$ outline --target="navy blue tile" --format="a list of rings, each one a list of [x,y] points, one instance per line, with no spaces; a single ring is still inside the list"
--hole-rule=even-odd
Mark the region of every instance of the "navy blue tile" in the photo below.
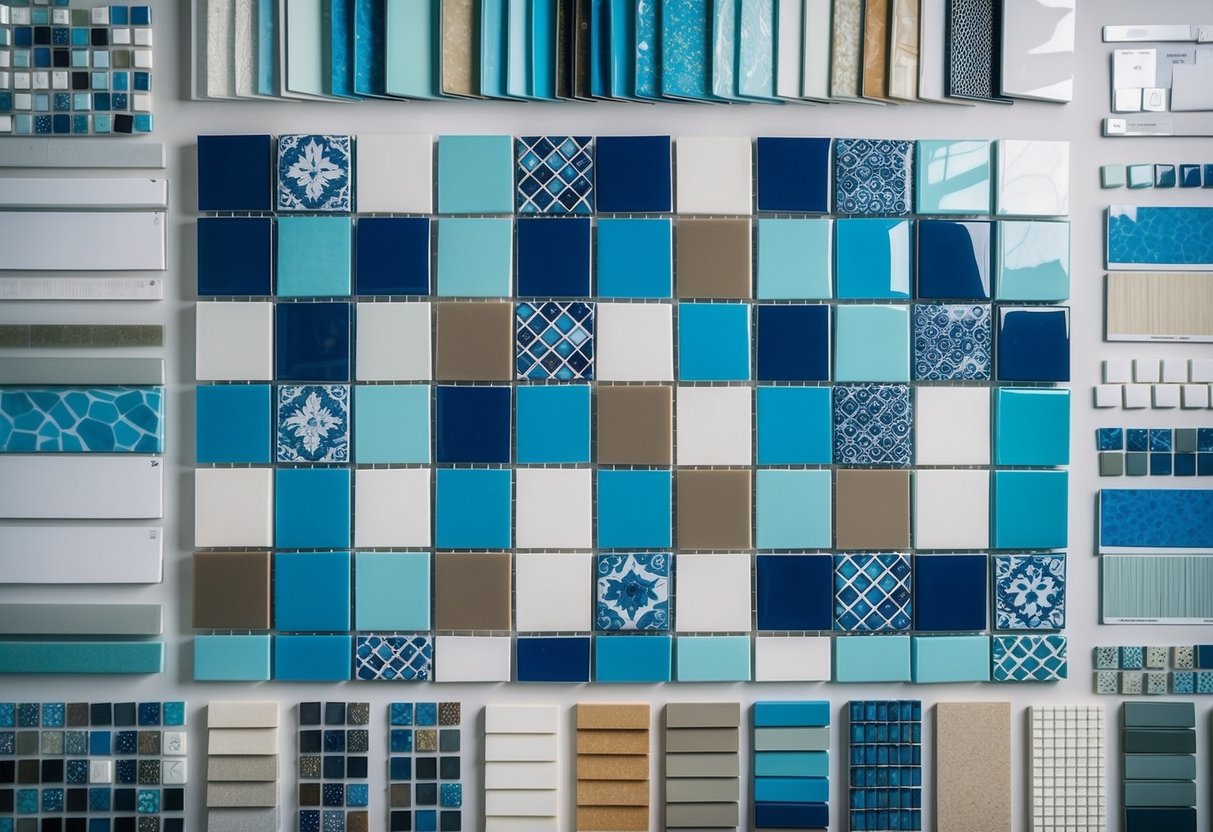
[[[928,555],[915,557],[913,578],[915,630],[924,631],[979,631],[985,629],[987,618],[987,558],[983,555]]]
[[[355,265],[356,295],[427,295],[430,290],[430,223],[427,217],[374,217],[359,219],[356,224]]]
[[[1213,451],[1213,428],[1199,428],[1197,432],[1197,450],[1201,452],[1208,452]]]
[[[1199,669],[1213,669],[1213,645],[1197,645],[1195,652],[1195,666]]]
[[[572,218],[525,218],[517,220],[517,294],[522,297],[587,297],[590,293],[590,221],[587,217]]]
[[[1176,169],[1174,164],[1155,164],[1154,169],[1155,187],[1162,188],[1172,188],[1176,186]]]
[[[829,825],[829,810],[827,804],[755,802],[755,824],[757,828],[780,829],[784,828],[811,829],[826,829]]]
[[[1169,832],[1197,832],[1197,809],[1190,807],[1181,808],[1159,807],[1125,807],[1125,815],[1124,832],[1158,832],[1162,830]]]
[[[1209,163],[1205,163],[1203,166],[1203,171],[1202,188],[1213,188],[1213,164]]]
[[[276,303],[276,379],[283,381],[348,381],[350,377],[351,351],[351,304],[344,302],[320,303]]]
[[[200,297],[215,296],[272,296],[273,246],[273,220],[267,217],[252,217],[230,218],[202,217],[197,222],[197,292]]]
[[[463,387],[439,386],[436,393],[436,460],[440,463],[506,463],[510,462],[511,404],[511,391],[509,387]]]
[[[669,136],[609,136],[596,138],[595,183],[597,198],[597,210],[601,213],[636,212],[665,213],[672,211],[671,142]]]
[[[541,637],[537,638],[519,638],[516,643],[516,679],[520,682],[588,682],[590,677],[590,639],[586,637]]]
[[[1197,188],[1201,187],[1202,180],[1201,173],[1201,166],[1198,164],[1181,164],[1179,167],[1179,186],[1182,188]]]
[[[267,211],[271,209],[274,146],[270,135],[233,135],[229,136],[199,136],[197,161],[198,207],[200,211]]]
[[[997,377],[999,381],[1069,382],[1070,376],[1069,309],[1063,307],[1013,308],[1000,307],[998,311],[999,323],[997,346]]]
[[[757,142],[757,205],[759,211],[782,211],[824,213],[829,212],[830,168],[830,138],[758,137]]]
[[[1168,452],[1161,453],[1151,453],[1149,461],[1149,470],[1151,476],[1170,476],[1172,473],[1172,454]]]
[[[1128,428],[1126,432],[1126,449],[1131,452],[1136,452],[1147,451],[1149,448],[1149,431],[1145,429]]]
[[[990,257],[991,222],[965,222],[938,220],[920,220],[917,224],[917,296],[921,298],[944,299],[990,299]]]
[[[1175,476],[1196,476],[1197,456],[1195,453],[1179,453],[1174,456],[1173,465],[1173,472]]]
[[[1213,476],[1213,453],[1199,453],[1198,456],[1197,466],[1198,476]]]
[[[757,591],[757,625],[759,630],[793,631],[831,630],[833,625],[833,561],[830,555],[758,555],[756,561]]]
[[[829,379],[830,352],[829,309],[825,304],[807,305],[760,305],[757,310],[756,340],[757,344],[757,379],[764,381],[823,381]]]

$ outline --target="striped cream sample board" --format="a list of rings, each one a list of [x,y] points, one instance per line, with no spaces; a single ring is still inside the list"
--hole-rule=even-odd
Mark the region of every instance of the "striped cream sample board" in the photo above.
[[[665,709],[666,794],[665,829],[698,828],[737,828],[739,824],[740,774],[739,751],[740,706],[737,702],[669,703]]]
[[[490,704],[485,707],[484,716],[485,735],[484,744],[484,832],[557,832],[560,828],[560,778],[559,767],[560,715],[557,705],[538,704],[534,705]]]
[[[1193,832],[1197,829],[1196,742],[1196,714],[1193,702],[1124,702],[1122,706],[1123,799],[1125,832],[1147,832],[1164,829],[1168,832]]]
[[[1030,729],[1029,746],[1030,766],[1028,788],[1031,804],[1031,829],[1035,832],[1102,832],[1106,829],[1107,797],[1105,763],[1104,709],[1102,705],[1034,705],[1029,708]]]
[[[825,829],[829,824],[829,778],[830,703],[826,701],[758,701],[753,706],[754,741],[754,784],[755,828],[760,829]]]
[[[648,704],[583,703],[576,707],[577,743],[577,796],[576,829],[582,832],[645,830],[650,829],[649,796],[649,758],[651,710]]]
[[[278,749],[279,704],[275,701],[213,701],[208,706],[207,832],[275,832],[279,828],[278,787],[279,768]]]
[[[939,702],[935,709],[936,829],[940,832],[970,832],[979,828],[984,832],[1009,832],[1012,828],[1011,766],[1011,706],[1009,702]]]

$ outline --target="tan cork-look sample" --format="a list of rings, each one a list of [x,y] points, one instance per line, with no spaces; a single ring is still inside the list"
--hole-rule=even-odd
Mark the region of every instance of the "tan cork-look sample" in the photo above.
[[[938,832],[1010,832],[1012,827],[1011,792],[1011,710],[1008,702],[986,703],[939,703],[936,707],[936,819]]]
[[[862,82],[862,95],[868,98],[883,98],[887,97],[888,22],[890,7],[890,0],[865,0]]]
[[[585,806],[647,806],[649,797],[649,781],[613,781],[579,780],[577,786],[577,797],[578,805]]]
[[[577,776],[582,779],[591,780],[647,780],[649,776],[649,762],[647,756],[637,755],[577,755]]]
[[[645,830],[649,828],[649,757],[651,709],[648,704],[579,704],[576,709],[577,727],[577,797],[576,830]]]
[[[616,729],[643,729],[647,731],[650,725],[651,709],[648,704],[578,704],[576,708],[577,728]]]
[[[607,806],[578,806],[576,812],[576,828],[581,832],[641,832],[649,829],[649,807]]]
[[[836,548],[843,549],[897,550],[908,547],[910,535],[910,478],[908,470],[863,470],[841,469],[836,472]]]
[[[649,747],[649,733],[647,729],[622,730],[590,729],[579,729],[577,733],[577,754],[604,754],[611,755],[618,754],[629,755],[634,754],[647,755]]]
[[[745,299],[751,297],[751,224],[749,220],[737,219],[679,219],[675,231],[675,288],[677,298]]]

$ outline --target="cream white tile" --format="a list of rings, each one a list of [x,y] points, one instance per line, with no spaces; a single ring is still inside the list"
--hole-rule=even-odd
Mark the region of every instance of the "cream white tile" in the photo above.
[[[560,832],[560,823],[558,817],[540,816],[520,817],[502,816],[486,816],[484,821],[483,832]]]
[[[529,734],[552,733],[558,731],[560,714],[559,708],[553,704],[490,704],[485,706],[485,733],[516,733]]]
[[[1094,389],[1094,406],[1098,408],[1109,408],[1120,407],[1122,400],[1122,385],[1118,384],[1103,384],[1097,385]]]
[[[489,789],[485,791],[485,814],[489,816],[529,817],[540,816],[555,816],[558,812],[559,791],[555,788],[528,790],[503,790]]]
[[[1182,406],[1186,409],[1192,409],[1205,408],[1209,407],[1210,401],[1210,389],[1208,385],[1202,384],[1186,384],[1182,386]]]
[[[743,554],[681,554],[676,557],[674,578],[675,594],[674,620],[677,632],[747,632],[752,629],[751,602],[751,571],[750,556]]]
[[[986,389],[974,387],[920,387],[916,389],[915,414],[915,447],[916,463],[920,465],[987,465],[990,461],[990,393]]]
[[[592,628],[592,556],[588,554],[565,553],[551,554],[528,553],[515,555],[515,590],[516,630],[522,632],[581,632]]]
[[[1161,379],[1163,383],[1176,384],[1188,381],[1188,361],[1184,359],[1162,359]]]
[[[981,549],[989,546],[989,473],[982,470],[919,470],[914,473],[914,541],[917,549]]]
[[[827,637],[794,637],[760,636],[755,639],[755,655],[754,681],[761,682],[794,681],[827,681],[831,679],[832,658],[831,639]]]
[[[1213,382],[1213,359],[1193,359],[1190,363],[1190,381],[1195,382]]]
[[[199,547],[269,547],[273,545],[273,470],[266,468],[200,469],[195,471],[195,495],[194,544]]]
[[[179,785],[187,783],[187,762],[183,759],[167,759],[162,761],[161,768],[161,780],[164,785]]]
[[[266,302],[199,302],[196,306],[196,379],[200,381],[265,381],[273,379],[273,304]]]
[[[748,215],[752,213],[752,162],[751,139],[747,136],[692,136],[677,138],[675,146],[676,211],[680,214],[699,214]]]
[[[592,544],[592,515],[591,472],[587,469],[529,469],[519,468],[515,474],[517,484],[515,542],[516,548],[590,548]]]
[[[595,374],[599,381],[673,381],[673,330],[671,305],[662,303],[599,303],[595,313]]]
[[[676,394],[676,444],[678,465],[750,465],[752,461],[752,392],[747,387],[678,387]]]
[[[208,753],[212,755],[265,755],[278,753],[278,728],[242,728],[238,729],[212,728],[208,732]]]
[[[433,136],[426,134],[358,134],[356,138],[356,190],[357,210],[362,213],[432,214],[433,172]]]
[[[425,547],[431,544],[430,505],[430,470],[421,468],[385,468],[381,469],[358,469],[355,473],[355,546],[359,548],[392,547]]]
[[[207,707],[207,723],[209,727],[238,728],[261,727],[275,727],[279,725],[279,702],[264,700],[262,701],[211,701]]]
[[[1126,409],[1141,409],[1150,407],[1151,399],[1151,386],[1147,384],[1128,384],[1123,386],[1123,407]]]
[[[507,636],[481,637],[439,636],[435,638],[435,681],[444,683],[451,682],[511,682],[512,664],[512,638]]]
[[[187,749],[187,733],[183,731],[165,731],[162,735],[162,751],[165,756],[185,756]]]
[[[559,781],[558,762],[494,762],[485,764],[483,786],[487,789],[514,789],[557,788]]]
[[[1134,362],[1134,376],[1133,381],[1140,384],[1149,384],[1161,382],[1161,360],[1157,359],[1136,359]]]
[[[357,303],[357,309],[355,378],[359,381],[425,381],[432,379],[431,341],[431,304],[424,302],[389,303]]]
[[[1179,407],[1181,398],[1180,389],[1180,385],[1174,384],[1156,384],[1152,386],[1152,406],[1157,409],[1167,409]]]
[[[1107,384],[1120,384],[1132,382],[1132,361],[1129,359],[1111,359],[1103,361],[1103,381]]]
[[[1069,213],[1069,141],[998,140],[996,152],[997,177],[996,182],[996,214],[1006,216],[1061,216]]]
[[[484,758],[486,762],[503,761],[558,761],[559,736],[555,733],[531,734],[514,733],[508,734],[486,733],[484,740]]]

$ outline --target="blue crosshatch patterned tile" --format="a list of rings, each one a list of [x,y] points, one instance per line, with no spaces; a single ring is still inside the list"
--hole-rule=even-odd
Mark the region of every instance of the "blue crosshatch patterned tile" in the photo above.
[[[517,178],[516,206],[519,214],[590,214],[593,209],[593,173],[592,138],[587,136],[523,136],[515,141],[516,174]]]
[[[604,136],[597,139],[595,145],[595,178],[597,209],[600,213],[668,213],[672,210],[671,141],[670,136]]]
[[[1055,635],[1043,636],[1026,635],[1022,636],[995,636],[992,640],[992,680],[996,682],[1015,682],[1058,681],[1067,677],[1067,640],[1065,636]]]
[[[823,304],[806,305],[761,305],[757,307],[756,322],[757,379],[761,381],[825,381],[829,379],[830,365],[830,308]]]
[[[0,387],[0,452],[26,452],[163,453],[163,387],[104,387],[82,388],[40,387]]]
[[[340,135],[284,135],[278,137],[277,184],[276,208],[281,211],[305,211],[350,212],[352,204],[352,137]]]
[[[432,679],[433,657],[433,642],[428,636],[369,635],[355,637],[354,678],[361,680],[427,681]]]
[[[840,465],[888,465],[898,467],[909,467],[912,455],[912,438],[913,417],[909,385],[894,384],[863,384],[859,385],[836,385],[833,390],[834,462]]]
[[[524,297],[584,297],[590,294],[591,225],[589,218],[579,217],[549,218],[528,217],[517,220],[517,295]]]
[[[989,305],[974,304],[970,305],[917,304],[913,307],[914,379],[930,381],[989,380],[992,368],[991,309]]]
[[[666,631],[670,629],[669,599],[672,558],[666,553],[638,553],[613,555],[603,554],[596,557],[596,596],[595,629],[602,631]]]
[[[855,553],[834,555],[834,630],[847,632],[870,631],[909,631],[911,624],[911,567],[909,555],[894,553],[885,554]]]
[[[909,141],[865,139],[835,139],[834,147],[835,210],[841,214],[872,215],[908,215],[911,211],[911,172],[913,156],[913,143]]]
[[[302,386],[279,386],[278,391],[277,414],[277,450],[276,457],[279,462],[345,462],[349,460],[350,426],[349,411],[350,385],[306,385]]]
[[[512,390],[504,386],[439,386],[436,391],[435,456],[438,463],[509,463],[510,457]]]
[[[542,304],[518,303],[515,310],[516,330],[515,358],[518,379],[565,381],[579,379],[592,379],[594,374],[594,303],[550,301]]]
[[[1066,605],[1066,562],[1063,554],[1044,555],[998,555],[994,557],[995,627],[1001,630],[1051,630],[1064,628]]]

